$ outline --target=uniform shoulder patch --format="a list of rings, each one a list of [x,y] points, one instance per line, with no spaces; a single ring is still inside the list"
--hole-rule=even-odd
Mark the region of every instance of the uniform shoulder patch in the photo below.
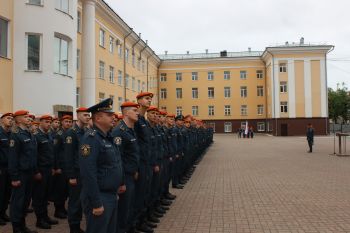
[[[60,130],[56,133],[61,136],[63,133],[63,132],[64,131]]]
[[[72,137],[71,136],[67,136],[66,138],[66,142],[67,144],[71,144],[72,142]]]
[[[117,145],[121,145],[122,141],[122,138],[120,137],[115,137],[114,139],[114,143]]]
[[[12,133],[18,133],[19,131],[18,127],[15,127],[12,129]]]
[[[9,143],[10,148],[11,147],[14,147],[15,145],[15,140],[11,139]]]
[[[91,149],[90,145],[86,144],[82,144],[80,149],[81,151],[81,155],[84,157],[86,157],[90,155]]]
[[[126,129],[122,124],[120,127],[120,130],[125,131]]]
[[[96,132],[96,131],[92,129],[88,131],[88,135],[91,136],[95,136]]]

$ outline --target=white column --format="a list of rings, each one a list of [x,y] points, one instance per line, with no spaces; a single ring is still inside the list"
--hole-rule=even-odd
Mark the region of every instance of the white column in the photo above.
[[[275,118],[280,118],[280,100],[279,85],[279,63],[278,65],[279,60],[277,59],[275,59],[274,66],[274,84],[275,94],[274,98],[275,112]]]
[[[321,91],[320,89],[321,97],[321,117],[326,117],[328,116],[327,111],[327,93],[326,68],[325,59],[320,59],[320,84]]]
[[[82,24],[83,28],[82,35],[82,64],[81,87],[81,102],[82,106],[87,107],[94,105],[96,101],[95,100],[96,91],[95,86],[96,85],[95,78],[95,0],[83,0]]]
[[[271,97],[271,113],[273,119],[275,116],[274,103],[275,105],[274,101],[275,97],[274,92],[274,62],[272,57],[271,64],[271,73],[270,77],[271,77],[270,83]]]
[[[288,59],[288,104],[289,118],[295,118],[296,116],[296,97],[295,92],[296,94],[295,79],[295,68],[294,59]]]
[[[304,84],[305,102],[305,117],[310,118],[312,117],[312,89],[311,70],[311,63],[310,59],[304,59]]]

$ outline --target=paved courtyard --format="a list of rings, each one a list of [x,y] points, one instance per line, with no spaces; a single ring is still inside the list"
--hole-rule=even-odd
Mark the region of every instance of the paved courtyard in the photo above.
[[[178,197],[164,217],[156,230],[157,233],[174,232],[202,233],[209,232],[249,232],[253,233],[268,232],[293,232],[297,233],[306,232],[350,232],[350,157],[339,157],[327,155],[333,152],[333,137],[315,137],[315,153],[310,154],[306,153],[307,147],[305,138],[299,137],[280,137],[258,136],[253,139],[237,139],[236,135],[215,135],[215,142],[208,151],[205,157],[196,170],[194,174],[183,190],[172,190]],[[51,230],[38,232],[64,233],[68,232],[66,223],[55,227]],[[0,228],[0,232],[12,232],[9,226]],[[29,214],[29,224],[33,227],[34,221],[33,214]]]

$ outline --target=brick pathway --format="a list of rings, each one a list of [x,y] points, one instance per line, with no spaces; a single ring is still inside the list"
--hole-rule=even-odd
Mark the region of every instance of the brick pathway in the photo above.
[[[308,232],[312,233],[319,232],[350,232],[350,158],[328,156],[333,150],[333,139],[329,137],[315,138],[315,153],[311,154],[306,153],[306,139],[298,137],[290,137],[286,138],[278,137],[259,136],[253,139],[238,139],[232,135],[216,135],[214,143],[196,170],[191,180],[183,190],[172,190],[178,197],[162,220],[156,231],[158,233],[172,232],[176,233],[185,232],[191,233],[238,232],[264,233],[287,232],[297,233]],[[38,232],[63,233],[68,232],[66,222],[62,220],[60,226],[56,226],[51,230]],[[10,227],[0,227],[0,233],[11,232]],[[33,228],[34,221],[33,214],[29,214],[28,221]]]

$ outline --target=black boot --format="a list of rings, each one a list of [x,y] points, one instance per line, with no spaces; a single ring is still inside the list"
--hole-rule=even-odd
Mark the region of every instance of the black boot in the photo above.
[[[48,216],[47,216],[44,218],[45,222],[46,222],[51,225],[57,225],[59,222],[58,221],[53,219]]]
[[[154,231],[153,229],[149,227],[144,223],[140,225],[136,228],[137,231],[149,233],[153,233]]]
[[[38,218],[40,219],[37,219],[36,226],[37,228],[44,229],[51,229],[51,225],[42,218]]]
[[[6,223],[4,219],[0,218],[0,226],[2,226],[6,225]]]
[[[22,233],[21,224],[19,223],[12,223],[13,233]]]
[[[27,227],[25,226],[21,229],[21,233],[39,233],[37,231],[31,230]]]
[[[10,218],[9,217],[6,213],[2,215],[1,219],[2,219],[6,222],[10,222]]]

